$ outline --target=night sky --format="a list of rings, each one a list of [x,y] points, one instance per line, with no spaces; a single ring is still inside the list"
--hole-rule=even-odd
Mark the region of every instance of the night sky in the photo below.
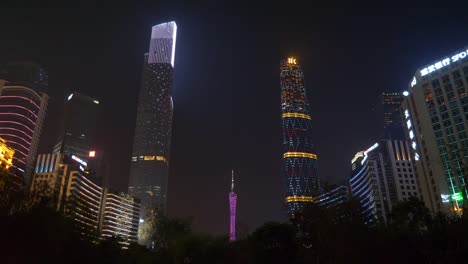
[[[148,51],[151,26],[172,20],[178,25],[173,96],[175,107],[173,125],[171,163],[168,196],[168,215],[180,217],[194,216],[194,230],[220,234],[228,232],[228,196],[231,168],[235,168],[239,225],[251,231],[265,221],[285,221],[284,192],[285,179],[281,177],[282,139],[280,105],[279,60],[290,55],[301,57],[309,99],[311,105],[315,140],[321,179],[333,183],[341,183],[349,176],[351,158],[356,152],[373,144],[381,130],[374,107],[381,92],[403,91],[417,69],[468,45],[468,3],[441,3],[442,7],[431,8],[426,4],[373,7],[369,5],[348,6],[334,2],[332,6],[309,6],[296,4],[295,8],[270,4],[252,5],[211,3],[183,4],[174,2],[142,1],[122,5],[115,2],[98,5],[89,3],[73,6],[41,1],[33,5],[19,0],[16,6],[0,5],[0,63],[16,60],[33,60],[43,65],[49,73],[49,103],[48,116],[39,153],[51,153],[55,139],[61,107],[69,92],[77,91],[99,99],[103,108],[102,119],[99,125],[99,149],[103,149],[112,161],[111,184],[124,191],[127,187],[138,94],[144,53]]]

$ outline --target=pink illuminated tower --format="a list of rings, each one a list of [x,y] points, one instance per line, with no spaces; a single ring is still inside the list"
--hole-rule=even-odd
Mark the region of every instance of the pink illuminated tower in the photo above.
[[[229,194],[230,214],[230,241],[235,241],[236,237],[236,229],[235,231],[236,225],[236,209],[237,199],[237,195],[234,191],[234,170],[232,170],[231,190]]]

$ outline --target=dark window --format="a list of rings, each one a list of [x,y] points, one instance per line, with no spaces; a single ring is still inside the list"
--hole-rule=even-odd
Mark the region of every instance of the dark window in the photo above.
[[[463,67],[463,71],[465,75],[468,75],[468,66],[464,66],[466,67]]]
[[[443,77],[442,75],[442,81],[444,84],[450,82],[449,76],[448,75],[444,75]]]
[[[461,75],[459,71],[457,70],[453,72],[452,75],[454,79],[457,79],[461,77]]]

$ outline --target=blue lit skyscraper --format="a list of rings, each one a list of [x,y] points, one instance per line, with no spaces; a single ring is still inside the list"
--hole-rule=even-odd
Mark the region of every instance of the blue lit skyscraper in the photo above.
[[[282,93],[283,148],[284,174],[287,180],[286,202],[289,215],[293,218],[295,213],[302,210],[306,204],[313,201],[313,195],[317,195],[319,191],[319,180],[317,164],[317,156],[313,151],[313,146],[311,136],[311,119],[309,107],[307,100],[303,73],[296,58],[289,58],[280,62],[280,78]]]
[[[136,125],[134,138],[130,172],[129,193],[142,201],[142,214],[161,212],[164,213],[166,205],[166,198],[168,179],[170,148],[173,109],[172,94],[172,86],[177,26],[174,21],[153,26],[151,35],[149,52],[144,57],[142,82],[139,94]]]

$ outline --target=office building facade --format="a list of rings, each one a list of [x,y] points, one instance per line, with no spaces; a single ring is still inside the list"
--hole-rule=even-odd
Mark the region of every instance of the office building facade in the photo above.
[[[91,179],[87,174],[85,162],[74,156],[70,157],[63,154],[42,154],[38,156],[35,170],[36,172],[33,177],[30,191],[33,201],[38,202],[45,202],[44,205],[51,207],[74,220],[76,230],[82,235],[97,240],[100,221],[100,213],[103,194],[103,188]]]
[[[99,114],[100,103],[97,99],[75,92],[67,96],[60,126],[58,139],[54,147],[54,153],[62,153],[70,156],[73,155],[77,156],[81,159],[87,161],[89,156],[89,152],[94,149],[95,145],[96,128]]]
[[[289,58],[280,62],[280,78],[282,106],[283,144],[283,172],[287,182],[286,195],[286,203],[289,216],[294,218],[294,214],[302,210],[306,204],[312,203],[313,195],[317,195],[320,189],[317,162],[317,155],[314,154],[311,133],[312,126],[309,105],[307,98],[303,72],[296,58]]]
[[[314,198],[314,203],[324,208],[338,208],[340,207],[349,200],[349,193],[348,186],[339,186],[334,188],[315,197]]]
[[[385,92],[381,94],[381,100],[383,111],[383,117],[384,125],[383,123],[384,134],[384,138],[388,139],[401,140],[405,139],[405,134],[400,112],[400,108],[403,101],[404,97],[403,93],[399,92]]]
[[[376,221],[387,222],[387,216],[395,205],[401,201],[405,201],[412,197],[423,199],[414,168],[409,145],[406,141],[398,140],[380,140],[368,149],[357,153],[352,160],[352,171],[350,181],[350,190],[351,196],[358,200],[362,207],[362,214],[366,223],[372,224]]]
[[[9,169],[9,174],[11,178],[12,188],[18,190],[29,185],[33,169],[43,125],[45,120],[48,97],[45,93],[39,92],[30,87],[24,86],[28,84],[23,82],[20,83],[10,82],[6,80],[0,80],[0,137],[6,140],[7,144],[16,151],[13,160],[13,166]]]
[[[100,233],[102,238],[107,239],[111,237],[119,237],[124,248],[127,248],[130,243],[136,243],[138,239],[138,229],[141,205],[139,199],[133,197],[125,193],[112,191],[105,189],[104,192],[101,213]]]
[[[434,213],[441,211],[458,214],[462,213],[464,200],[468,198],[466,182],[468,175],[468,139],[467,135],[468,125],[468,46],[458,51],[417,70],[409,85],[408,95],[403,102],[401,111],[405,126],[406,137],[410,143],[418,179],[421,183],[421,187],[426,206]]]
[[[174,21],[153,26],[150,43],[149,53],[145,54],[142,78],[142,83],[139,94],[136,123],[130,169],[129,194],[141,199],[143,215],[159,212],[164,213],[166,206],[170,151],[173,108],[172,94],[175,48],[177,27]]]
[[[94,178],[86,167],[86,162],[75,156],[70,156],[63,154],[40,154],[37,160],[34,174],[32,180],[30,193],[32,201],[54,209],[73,219],[77,230],[81,235],[96,241],[114,236],[122,238],[122,243],[124,247],[137,239],[140,204],[139,200],[126,194],[108,190],[102,187]]]
[[[383,208],[383,198],[381,197],[380,186],[378,179],[378,175],[376,175],[377,167],[375,160],[368,160],[368,156],[374,149],[378,147],[378,142],[366,150],[357,152],[351,161],[352,167],[351,176],[349,181],[350,187],[350,193],[353,198],[359,201],[360,207],[360,213],[364,223],[371,225],[376,223],[379,215],[387,215]]]

